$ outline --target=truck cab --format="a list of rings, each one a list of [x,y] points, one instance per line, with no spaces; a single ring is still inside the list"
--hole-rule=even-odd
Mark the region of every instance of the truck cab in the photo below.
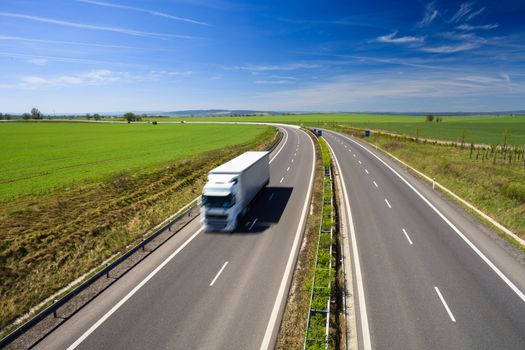
[[[239,194],[238,187],[238,180],[236,175],[215,175],[209,174],[208,181],[203,190],[202,199],[202,211],[204,224],[211,230],[226,231],[233,231],[237,225],[239,216],[242,212],[240,205],[241,201],[237,198]]]

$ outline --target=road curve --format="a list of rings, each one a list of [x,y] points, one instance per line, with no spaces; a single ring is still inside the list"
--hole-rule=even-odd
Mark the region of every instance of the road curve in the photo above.
[[[239,233],[208,233],[203,231],[199,220],[195,220],[39,343],[36,349],[146,349],[259,349],[273,346],[279,325],[309,206],[315,159],[314,144],[307,134],[295,127],[279,126],[286,132],[280,146],[271,153],[270,183],[257,198],[240,226]]]
[[[362,281],[363,291],[354,293],[357,297],[358,338],[359,348],[388,349],[525,349],[525,266],[497,235],[479,223],[475,218],[453,203],[432,191],[431,187],[414,177],[392,160],[359,140],[335,132],[325,131],[325,138],[332,149],[339,165],[349,202],[354,229],[356,246],[351,247],[358,251],[360,272],[356,274],[355,260],[353,265],[354,287]]]

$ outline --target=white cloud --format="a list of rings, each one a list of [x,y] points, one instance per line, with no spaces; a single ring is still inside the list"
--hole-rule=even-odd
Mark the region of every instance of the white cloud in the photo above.
[[[419,27],[424,27],[429,25],[440,15],[439,11],[435,8],[434,3],[435,2],[431,2],[426,5],[425,10],[425,14],[422,20],[418,22],[416,26]]]
[[[260,73],[258,72],[275,71],[289,71],[303,69],[308,69],[319,68],[320,66],[316,64],[300,63],[290,63],[292,64],[276,65],[249,65],[229,67],[225,69],[232,70],[241,70]]]
[[[115,27],[111,27],[79,23],[41,17],[29,15],[12,13],[4,12],[0,12],[0,16],[23,19],[40,22],[52,24],[69,27],[92,30],[112,32],[142,37],[148,37],[158,39],[176,38],[189,39],[194,39],[194,37],[183,35],[177,35],[160,33],[148,32],[130,29]]]
[[[467,17],[467,21],[471,20],[472,19],[482,13],[485,9],[485,7],[483,7],[478,10],[474,12],[473,12]]]
[[[117,45],[100,44],[92,43],[79,42],[69,41],[49,40],[20,37],[10,36],[6,36],[0,35],[0,40],[11,41],[31,42],[42,43],[58,44],[69,45],[75,45],[95,47],[112,48],[136,49],[141,49],[136,47]]]
[[[459,9],[458,10],[450,20],[450,22],[458,22],[468,14],[472,9],[472,3],[468,2],[461,4]]]
[[[467,31],[480,30],[489,30],[494,29],[499,27],[499,23],[495,23],[493,24],[479,25],[475,25],[463,24],[456,27],[458,29]]]
[[[478,48],[481,46],[479,43],[459,43],[461,44],[451,45],[445,45],[430,47],[423,47],[419,49],[422,51],[432,53],[453,53],[457,52],[466,51]]]
[[[32,59],[27,59],[25,62],[33,64],[42,66],[47,64],[48,62],[48,60],[44,58],[30,58]]]
[[[396,31],[395,31],[390,34],[382,36],[376,37],[373,41],[377,42],[388,43],[400,44],[407,43],[421,43],[425,41],[424,37],[411,36],[397,37],[396,36],[398,32]]]
[[[294,81],[292,80],[286,79],[283,79],[279,80],[257,80],[253,82],[256,84],[264,84],[277,85],[294,83]]]
[[[147,13],[156,16],[178,21],[181,21],[201,25],[210,25],[207,23],[187,18],[175,16],[158,11],[150,10],[142,8],[132,6],[122,5],[104,2],[88,0],[76,0],[79,2],[105,7],[109,7],[137,11]]]

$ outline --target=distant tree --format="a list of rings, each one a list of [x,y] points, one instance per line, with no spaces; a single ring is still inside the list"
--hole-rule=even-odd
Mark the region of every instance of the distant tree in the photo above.
[[[432,122],[434,119],[434,115],[432,114],[428,114],[426,117],[426,121],[428,122]]]
[[[132,112],[128,112],[124,114],[124,117],[128,122],[129,123],[133,121],[136,121],[137,116],[133,113]]]
[[[86,115],[86,119],[89,120],[91,120],[92,117],[91,117],[90,113],[87,113]]]
[[[0,113],[0,120],[4,120],[4,117],[3,113]]]
[[[31,114],[27,113],[23,113],[22,115],[22,119],[27,120],[31,118]]]
[[[93,116],[94,120],[101,120],[101,116],[97,113],[96,112]]]
[[[7,114],[4,114],[4,119],[7,120],[11,120],[11,115]]]
[[[34,119],[43,119],[43,116],[41,112],[36,108],[32,108],[30,112],[31,114],[31,118]]]

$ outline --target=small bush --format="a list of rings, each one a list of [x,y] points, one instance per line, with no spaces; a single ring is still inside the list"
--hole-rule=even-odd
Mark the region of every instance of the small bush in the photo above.
[[[502,189],[505,196],[511,199],[514,199],[525,203],[525,185],[512,182],[511,183],[504,185]]]

